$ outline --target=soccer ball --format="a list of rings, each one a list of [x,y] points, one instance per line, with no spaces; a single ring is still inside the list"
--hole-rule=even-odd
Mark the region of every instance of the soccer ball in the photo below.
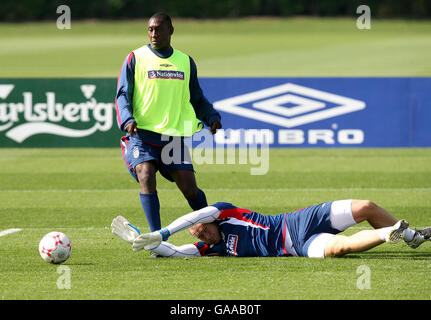
[[[39,244],[39,252],[43,260],[47,262],[55,264],[59,264],[65,262],[69,257],[71,253],[72,249],[71,242],[69,238],[63,233],[54,231],[47,234],[42,238]]]

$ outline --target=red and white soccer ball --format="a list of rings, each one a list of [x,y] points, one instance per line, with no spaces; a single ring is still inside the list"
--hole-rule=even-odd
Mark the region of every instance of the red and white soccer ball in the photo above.
[[[69,257],[71,253],[72,249],[71,242],[69,238],[63,233],[54,231],[47,234],[42,238],[39,244],[39,252],[43,260],[47,262],[55,264],[59,264],[65,262]]]

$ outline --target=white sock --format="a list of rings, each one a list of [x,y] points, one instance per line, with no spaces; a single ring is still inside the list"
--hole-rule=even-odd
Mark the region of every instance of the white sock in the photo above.
[[[415,231],[409,228],[407,228],[404,235],[404,240],[409,241],[410,241],[414,238],[415,232]]]
[[[378,229],[376,229],[376,231],[381,239],[381,240],[386,241],[386,238],[389,233],[389,232],[393,230],[393,226],[391,227],[386,227]]]

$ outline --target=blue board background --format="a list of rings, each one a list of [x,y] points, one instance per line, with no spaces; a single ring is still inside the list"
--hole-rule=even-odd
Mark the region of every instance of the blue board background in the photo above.
[[[228,135],[230,130],[249,129],[270,131],[275,135],[270,147],[322,148],[355,147],[431,147],[431,77],[367,77],[327,78],[323,77],[303,78],[207,78],[198,79],[207,99],[217,106],[218,101],[289,83],[357,100],[364,104],[366,108],[288,128],[271,123],[261,121],[229,112],[221,111],[223,128]],[[119,136],[125,134],[118,129],[114,101],[117,79],[106,78],[52,79],[0,79],[0,85],[13,85],[14,89],[4,97],[0,97],[0,116],[3,114],[0,124],[4,129],[0,132],[0,147],[119,147]],[[10,120],[5,116],[5,110],[11,110],[24,101],[24,92],[30,92],[32,97],[32,109],[38,103],[47,103],[47,92],[54,92],[55,102],[64,105],[68,103],[86,103],[91,98],[86,98],[80,88],[83,84],[96,86],[93,97],[98,103],[111,104],[112,121],[105,121],[112,124],[103,131],[97,131],[91,135],[78,138],[58,135],[51,133],[41,133],[30,136],[22,142],[14,141],[7,136],[7,131],[27,122],[22,111],[15,113],[19,118],[10,129],[5,127]],[[209,147],[221,141],[212,137],[207,130],[202,130],[190,139],[193,147]],[[304,141],[300,143],[288,143],[278,140],[281,130],[290,130],[303,133]],[[60,124],[66,128],[77,130],[87,129],[95,124],[95,119],[91,118],[87,121],[68,122],[63,119]],[[352,130],[363,135],[362,141],[348,144],[338,138],[338,134]],[[334,143],[328,143],[322,139],[314,143],[308,138],[317,130],[325,130],[334,135]],[[258,100],[240,104],[241,108],[257,110],[253,105]],[[338,105],[322,100],[325,104],[324,110],[328,110]],[[282,92],[260,99],[264,100],[287,94]],[[302,96],[314,100],[319,100],[316,96],[312,97]],[[287,104],[280,107],[288,108],[295,106]],[[299,92],[292,91],[293,95],[301,96]],[[220,142],[216,144],[217,148],[223,146]]]
[[[278,143],[276,137],[271,147],[413,147],[431,147],[431,78],[383,78],[200,78],[200,84],[207,98],[213,102],[287,83],[292,83],[346,97],[363,101],[366,105],[365,109],[292,128],[306,131],[311,130],[338,128],[334,131],[346,129],[361,129],[364,133],[364,139],[361,144],[345,145],[336,142],[330,145],[324,143],[310,144],[306,141],[302,144],[288,145]],[[275,131],[287,128],[221,111],[223,128],[240,129],[269,129]],[[252,108],[249,102],[240,107]]]

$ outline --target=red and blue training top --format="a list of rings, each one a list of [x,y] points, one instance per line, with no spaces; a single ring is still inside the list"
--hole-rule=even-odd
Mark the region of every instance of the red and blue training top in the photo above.
[[[267,256],[281,256],[292,255],[291,249],[285,247],[285,234],[286,236],[285,226],[286,214],[272,215],[264,215],[234,206],[229,203],[220,202],[210,206],[217,208],[220,212],[218,219],[219,229],[221,233],[222,241],[215,245],[209,245],[201,241],[195,244],[202,255],[221,255],[250,257]]]
[[[291,212],[274,215],[263,215],[249,210],[236,207],[229,203],[220,202],[211,206],[215,211],[220,229],[222,241],[214,246],[199,242],[195,244],[202,255],[224,255],[250,257],[295,256],[307,256],[308,248],[315,237],[322,233],[336,234],[341,231],[332,226],[330,213],[332,201],[307,207]]]

